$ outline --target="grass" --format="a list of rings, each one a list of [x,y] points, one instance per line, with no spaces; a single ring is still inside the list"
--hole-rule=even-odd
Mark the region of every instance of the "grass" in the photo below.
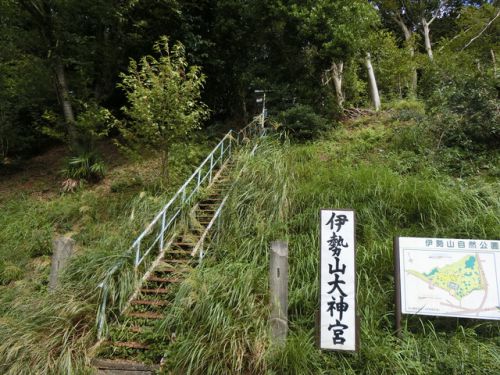
[[[37,195],[24,192],[9,194],[8,198],[0,201],[0,317],[0,374],[82,374],[91,373],[88,364],[88,350],[95,342],[95,321],[99,292],[97,286],[107,272],[161,207],[168,201],[173,193],[209,151],[211,142],[205,140],[202,147],[195,141],[196,147],[179,146],[178,157],[171,164],[171,180],[167,189],[161,189],[157,181],[158,161],[154,159],[129,164],[111,171],[103,183],[85,188],[73,194],[60,194],[43,200]],[[70,235],[76,240],[76,253],[64,275],[62,285],[56,293],[50,294],[47,289],[53,238],[57,235]],[[124,270],[124,280],[116,294],[123,295],[132,285],[135,276]]]
[[[495,374],[500,372],[500,327],[496,322],[459,319],[416,317],[405,319],[403,341],[395,339],[392,240],[394,235],[478,238],[498,238],[500,204],[499,183],[485,173],[455,175],[439,155],[426,153],[419,136],[409,136],[419,131],[412,122],[401,123],[383,114],[378,117],[359,121],[331,132],[321,141],[304,145],[282,145],[277,142],[269,143],[250,159],[235,189],[224,215],[224,224],[220,237],[212,245],[206,262],[181,287],[174,306],[159,335],[160,339],[175,331],[177,338],[165,351],[169,366],[164,373],[197,374]],[[357,297],[361,322],[361,351],[356,355],[320,352],[315,345],[315,315],[318,308],[318,212],[321,207],[346,207],[356,209],[358,282]],[[285,347],[274,347],[269,336],[269,303],[267,273],[270,240],[288,239],[290,249],[289,336]],[[491,155],[492,164],[498,159],[498,153]]]
[[[221,232],[213,241],[202,264],[180,286],[169,315],[152,329],[151,339],[156,341],[154,353],[163,352],[167,360],[166,374],[500,374],[500,328],[496,322],[415,317],[404,320],[403,341],[395,340],[394,328],[392,236],[399,235],[479,238],[498,238],[500,191],[497,175],[498,152],[472,160],[458,160],[451,150],[436,150],[424,129],[405,117],[385,113],[375,117],[361,119],[327,133],[321,141],[294,146],[277,139],[265,142],[252,158],[247,152],[237,161],[242,171],[223,214]],[[0,218],[0,260],[8,264],[15,280],[0,288],[0,374],[85,374],[89,372],[87,350],[94,341],[95,286],[120,251],[127,248],[133,236],[164,201],[154,190],[144,188],[144,176],[136,182],[115,184],[116,192],[84,191],[49,202],[20,196],[16,203],[1,205],[12,219]],[[315,347],[315,315],[318,308],[318,211],[326,207],[355,208],[357,223],[358,304],[361,321],[361,351],[357,354],[323,353]],[[284,347],[274,346],[270,338],[268,280],[269,243],[278,239],[288,240],[290,249],[289,336]],[[52,234],[75,230],[79,253],[70,266],[61,292],[50,296],[45,291],[48,250]],[[167,344],[173,332],[177,339]],[[43,235],[32,234],[33,227]],[[126,172],[119,179],[127,182]]]

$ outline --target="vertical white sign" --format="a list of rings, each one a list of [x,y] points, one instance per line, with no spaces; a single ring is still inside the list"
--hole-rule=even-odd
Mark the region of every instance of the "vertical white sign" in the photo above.
[[[345,210],[323,209],[320,214],[320,331],[319,344],[321,350],[357,351],[357,339],[358,331],[356,315],[356,279],[355,256],[355,223],[354,210]]]

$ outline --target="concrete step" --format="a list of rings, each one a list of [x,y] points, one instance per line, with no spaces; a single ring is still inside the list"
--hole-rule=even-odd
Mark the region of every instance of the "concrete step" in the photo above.
[[[164,288],[141,288],[140,291],[143,294],[168,294],[171,292],[170,289]]]
[[[165,259],[161,262],[164,264],[189,264],[194,262],[194,259]]]
[[[196,244],[192,242],[185,242],[180,241],[172,243],[172,246],[175,247],[183,249],[187,248],[191,248],[195,246]]]
[[[127,312],[126,315],[127,316],[131,318],[148,319],[156,319],[156,320],[165,318],[164,317],[164,315],[159,313],[149,312]]]
[[[97,370],[97,375],[154,375],[155,371],[159,370],[159,366],[155,365],[146,365],[138,362],[122,359],[102,359],[98,358],[93,360],[92,364]]]
[[[150,347],[149,346],[143,343],[133,341],[129,341],[123,342],[117,341],[119,342],[110,342],[110,346],[111,345],[115,347],[120,347],[132,349],[142,350],[146,350]]]
[[[176,269],[175,269],[171,266],[169,267],[168,265],[162,266],[164,265],[158,265],[153,272],[156,276],[162,277],[166,276],[177,275],[182,276],[190,272],[193,269],[190,267],[180,267]]]
[[[209,214],[212,218],[216,211],[215,209],[200,209],[196,211],[198,213],[196,214],[202,213],[208,216]]]
[[[153,276],[149,276],[147,280],[152,282],[163,283],[178,283],[182,281],[181,279],[177,278],[169,278]]]
[[[161,300],[141,300],[137,299],[132,301],[131,300],[131,305],[134,306],[167,306],[171,303],[170,302]]]
[[[218,197],[212,197],[206,198],[199,202],[202,203],[200,204],[212,202],[219,203],[224,199],[220,196],[216,196]]]
[[[168,250],[166,253],[166,255],[172,254],[175,255],[190,255],[191,253],[191,251],[187,250]]]

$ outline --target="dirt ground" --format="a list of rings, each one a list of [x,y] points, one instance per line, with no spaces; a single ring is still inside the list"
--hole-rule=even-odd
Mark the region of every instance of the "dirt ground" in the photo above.
[[[0,202],[5,199],[14,194],[24,193],[42,199],[50,199],[61,194],[61,184],[63,180],[61,174],[65,161],[70,155],[69,151],[66,146],[60,146],[55,146],[41,154],[25,161],[16,166],[0,172]],[[109,171],[121,165],[125,162],[125,158],[120,154],[116,146],[108,141],[99,144],[97,148],[99,153],[104,160],[107,170]]]

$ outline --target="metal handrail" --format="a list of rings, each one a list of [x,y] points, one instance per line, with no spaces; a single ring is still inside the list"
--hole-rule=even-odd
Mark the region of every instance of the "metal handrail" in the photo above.
[[[103,281],[98,286],[101,290],[101,301],[97,315],[97,328],[98,338],[101,339],[107,319],[107,308],[109,297],[109,285],[114,275],[133,255],[133,263],[135,271],[156,247],[160,253],[165,246],[165,234],[173,227],[183,210],[203,187],[208,179],[207,187],[212,181],[214,169],[218,166],[220,167],[231,157],[234,147],[241,145],[245,140],[264,133],[258,117],[238,132],[231,130],[226,134],[179,189],[170,200],[158,213],[139,236],[135,240],[129,249],[125,251],[122,257],[106,274]],[[142,246],[145,239],[150,237],[153,232],[154,234],[153,241],[145,246],[146,250]],[[158,231],[154,232],[156,227]]]
[[[219,223],[222,211],[228,199],[230,192],[227,192],[225,196],[214,214],[212,218],[206,227],[204,232],[198,241],[197,245],[194,248],[191,253],[191,256],[196,256],[199,252],[200,262],[204,255],[202,249],[205,240],[215,223]],[[249,154],[253,156],[259,144],[255,144]],[[236,178],[237,180],[241,175],[242,171],[241,169]],[[267,132],[263,131],[259,134],[262,136]]]

